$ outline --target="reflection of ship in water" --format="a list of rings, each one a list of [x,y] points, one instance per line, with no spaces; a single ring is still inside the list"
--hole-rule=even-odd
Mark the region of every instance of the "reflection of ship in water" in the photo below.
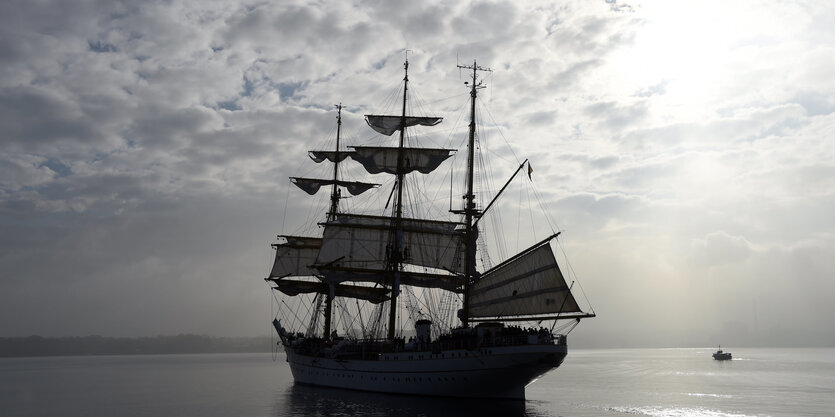
[[[367,124],[384,139],[399,131],[397,146],[352,146],[350,150],[340,149],[342,105],[338,106],[336,148],[308,152],[313,162],[334,164],[326,178],[292,177],[291,182],[312,196],[325,186],[330,186],[330,197],[324,222],[306,236],[279,235],[274,265],[267,281],[281,298],[275,325],[296,383],[398,394],[491,398],[525,399],[525,386],[562,363],[567,353],[567,334],[584,318],[595,315],[581,310],[558,264],[551,244],[559,234],[547,219],[533,226],[536,231],[551,229],[548,237],[513,256],[502,256],[503,261],[494,265],[489,259],[483,219],[490,218],[496,229],[496,244],[505,245],[494,203],[527,162],[522,162],[508,181],[487,204],[477,205],[475,183],[487,175],[476,171],[485,161],[476,158],[476,150],[485,146],[476,141],[476,99],[478,89],[485,88],[477,73],[488,70],[477,65],[459,67],[471,70],[466,167],[461,169],[465,180],[462,207],[454,208],[451,196],[449,210],[427,209],[426,180],[412,180],[410,176],[432,173],[456,152],[452,149],[423,147],[406,133],[416,126],[436,127],[443,118],[409,115],[407,96],[409,89],[407,60],[400,115],[366,115]],[[390,186],[378,203],[363,210],[344,210],[340,205],[343,189],[362,202],[360,195]],[[367,173],[389,175],[382,183],[343,180],[339,170],[349,158],[363,167]],[[533,169],[527,164],[529,180]]]
[[[340,389],[300,384],[294,384],[289,387],[276,402],[273,416],[328,416],[338,417],[369,416],[391,416],[406,417],[429,416],[448,417],[475,416],[532,416],[542,414],[535,409],[536,404],[510,400],[433,398],[428,402],[426,398],[408,395],[388,394]]]

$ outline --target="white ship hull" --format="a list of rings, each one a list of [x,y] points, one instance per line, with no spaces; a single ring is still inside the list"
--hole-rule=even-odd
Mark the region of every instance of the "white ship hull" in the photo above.
[[[287,349],[287,359],[296,382],[303,384],[376,392],[436,396],[483,398],[525,399],[525,386],[546,372],[559,366],[567,354],[567,349],[564,345],[529,345],[493,347],[475,350],[449,350],[434,354],[430,352],[401,352],[380,354],[380,360],[336,359],[297,354],[292,348]]]

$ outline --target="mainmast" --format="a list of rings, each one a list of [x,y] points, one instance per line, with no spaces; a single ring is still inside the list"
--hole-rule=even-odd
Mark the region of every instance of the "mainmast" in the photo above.
[[[400,125],[400,133],[397,157],[396,179],[397,197],[395,202],[394,247],[390,254],[389,263],[389,267],[393,272],[393,280],[391,294],[388,334],[388,339],[393,339],[395,334],[396,317],[397,309],[397,299],[399,292],[401,263],[403,259],[402,252],[402,239],[403,235],[402,226],[402,203],[404,184],[403,153],[406,128],[406,114],[408,83],[408,57],[404,64],[404,84],[402,106]]]
[[[409,147],[406,143],[406,129],[412,126],[434,126],[442,122],[442,117],[407,115],[409,81],[408,72],[408,57],[404,63],[403,95],[400,115],[366,114],[366,123],[376,132],[390,137],[399,130],[398,146],[352,146],[351,157],[371,174],[384,173],[395,176],[394,205],[389,216],[366,216],[343,214],[334,222],[330,222],[325,226],[323,247],[317,262],[323,264],[317,268],[335,274],[336,279],[379,283],[390,289],[389,317],[386,338],[395,338],[397,319],[397,300],[401,285],[446,289],[454,292],[460,287],[458,276],[452,275],[417,271],[405,268],[407,264],[459,272],[454,251],[424,250],[423,239],[429,238],[437,245],[455,246],[460,237],[455,231],[459,223],[413,218],[404,215],[404,195],[406,176],[412,173],[429,174],[451,155],[455,150],[438,148]],[[352,231],[362,230],[361,234]]]
[[[467,192],[464,197],[465,201],[464,213],[465,217],[465,259],[462,314],[460,318],[464,328],[469,326],[469,300],[470,284],[475,273],[476,234],[473,225],[473,218],[480,212],[476,208],[473,185],[474,179],[474,159],[476,116],[475,108],[476,104],[477,90],[485,87],[477,78],[477,71],[491,71],[490,69],[478,66],[475,59],[473,65],[469,66],[458,65],[458,68],[472,69],[472,81],[470,94],[471,98],[471,118],[469,127],[467,173]]]

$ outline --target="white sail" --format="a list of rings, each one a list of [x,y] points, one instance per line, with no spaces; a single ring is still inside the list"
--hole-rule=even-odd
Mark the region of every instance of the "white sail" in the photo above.
[[[403,127],[410,127],[418,125],[427,126],[434,126],[440,123],[444,119],[440,117],[389,116],[387,115],[366,115],[366,121],[371,128],[379,133],[389,136]]]
[[[349,156],[354,152],[350,151],[308,151],[308,155],[315,163],[320,163],[326,160],[333,162],[342,162]]]
[[[399,147],[377,147],[351,146],[354,150],[352,158],[363,165],[367,172],[374,174],[380,173],[397,174]],[[441,163],[452,155],[456,151],[449,149],[425,148],[402,148],[403,156],[403,173],[407,174],[416,171],[427,174],[436,169]]]
[[[546,241],[532,247],[516,256],[484,273],[481,278],[470,287],[470,295],[469,316],[474,318],[483,317],[501,317],[549,314],[581,311],[570,291],[560,270],[548,241]]]
[[[276,248],[276,255],[273,267],[270,274],[270,278],[282,278],[288,276],[315,276],[318,272],[308,266],[314,264],[322,243],[322,238],[291,236],[280,236],[286,239],[285,243],[272,245]]]
[[[380,303],[389,299],[387,295],[389,291],[387,288],[350,285],[335,285],[333,295],[337,297],[344,297],[360,299],[375,303]],[[321,282],[291,280],[286,279],[274,281],[275,285],[274,289],[290,296],[294,296],[304,293],[316,293],[326,295],[330,294],[329,284]]]
[[[292,183],[309,194],[312,195],[316,194],[322,186],[332,185],[334,184],[346,188],[351,195],[358,195],[372,188],[379,186],[380,184],[326,179],[303,178],[297,177],[290,177]]]
[[[335,220],[325,223],[322,246],[316,263],[320,265],[335,263],[340,266],[353,268],[380,269],[385,267],[382,260],[388,259],[393,245],[393,219],[389,217],[346,214],[339,214]],[[401,224],[402,232],[403,263],[456,272],[461,272],[463,268],[463,235],[460,231],[462,223],[403,218]]]
[[[393,272],[385,270],[384,264],[367,265],[371,268],[355,268],[340,266],[319,266],[320,279],[325,282],[334,283],[349,282],[364,282],[385,285],[391,285],[394,277]],[[463,278],[458,275],[416,272],[412,271],[399,271],[399,284],[425,288],[436,288],[458,293],[462,292]]]

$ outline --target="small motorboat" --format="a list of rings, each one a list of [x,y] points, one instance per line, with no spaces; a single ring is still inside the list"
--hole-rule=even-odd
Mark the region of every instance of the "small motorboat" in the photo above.
[[[731,360],[733,355],[729,352],[723,352],[720,345],[718,350],[712,355],[715,360]]]

